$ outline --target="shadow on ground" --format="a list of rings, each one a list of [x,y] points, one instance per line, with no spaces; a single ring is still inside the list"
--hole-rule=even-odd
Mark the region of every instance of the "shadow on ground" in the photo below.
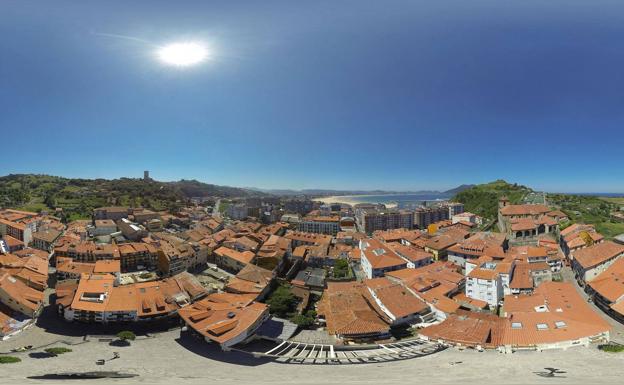
[[[266,364],[271,362],[274,360],[267,358],[256,358],[250,353],[246,353],[235,351],[224,352],[218,345],[208,343],[200,338],[193,336],[188,333],[182,333],[175,341],[189,351],[205,358],[217,361],[239,365],[248,366],[257,366]]]

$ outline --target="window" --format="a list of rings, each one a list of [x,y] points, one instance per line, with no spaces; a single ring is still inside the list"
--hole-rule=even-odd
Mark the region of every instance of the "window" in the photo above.
[[[520,322],[512,322],[511,324],[511,328],[514,329],[521,329],[522,327],[522,323]]]
[[[539,323],[535,326],[537,326],[537,330],[548,330],[548,325],[544,323]]]

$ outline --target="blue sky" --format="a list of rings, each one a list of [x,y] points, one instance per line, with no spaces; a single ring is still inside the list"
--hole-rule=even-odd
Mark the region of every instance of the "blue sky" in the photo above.
[[[621,160],[624,142],[624,3],[620,1],[531,0],[515,1],[271,1],[47,1],[3,0],[0,15],[0,129],[2,136],[0,174],[33,172],[76,177],[140,177],[145,168],[158,180],[192,178],[218,184],[271,188],[416,189],[445,189],[464,183],[480,183],[500,178],[551,191],[582,192],[624,192],[624,173]],[[167,67],[155,58],[154,45],[191,40],[204,42],[212,51],[212,59],[198,66],[182,69]],[[101,35],[118,34],[144,39],[152,44]]]

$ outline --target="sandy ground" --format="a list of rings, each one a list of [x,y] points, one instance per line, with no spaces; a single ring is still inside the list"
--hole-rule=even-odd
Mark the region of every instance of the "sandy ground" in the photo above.
[[[371,384],[404,383],[478,384],[485,383],[521,384],[620,383],[624,373],[624,354],[612,354],[601,352],[594,347],[588,348],[579,347],[565,351],[523,352],[506,355],[491,351],[485,352],[448,350],[425,357],[393,362],[358,364],[286,364],[252,357],[248,355],[234,352],[222,352],[217,347],[189,337],[181,338],[177,329],[133,342],[130,347],[117,347],[95,340],[72,346],[73,352],[53,358],[37,358],[36,353],[18,353],[21,363],[0,366],[0,383],[63,383],[59,381],[28,379],[26,377],[68,371],[113,370],[139,374],[136,378],[113,380],[84,380],[90,383],[154,383],[197,384],[215,383],[224,384],[333,384]],[[543,378],[533,372],[543,371],[545,367],[553,367],[566,372],[559,378]],[[98,359],[108,359],[113,357],[113,352],[119,352],[120,358],[99,366],[94,363]]]

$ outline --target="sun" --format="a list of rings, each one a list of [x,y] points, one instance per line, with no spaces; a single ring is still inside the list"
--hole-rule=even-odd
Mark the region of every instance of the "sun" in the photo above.
[[[160,47],[157,52],[158,57],[164,64],[180,67],[192,66],[200,63],[209,57],[209,51],[201,44],[194,42],[181,42],[179,43],[173,43]]]

